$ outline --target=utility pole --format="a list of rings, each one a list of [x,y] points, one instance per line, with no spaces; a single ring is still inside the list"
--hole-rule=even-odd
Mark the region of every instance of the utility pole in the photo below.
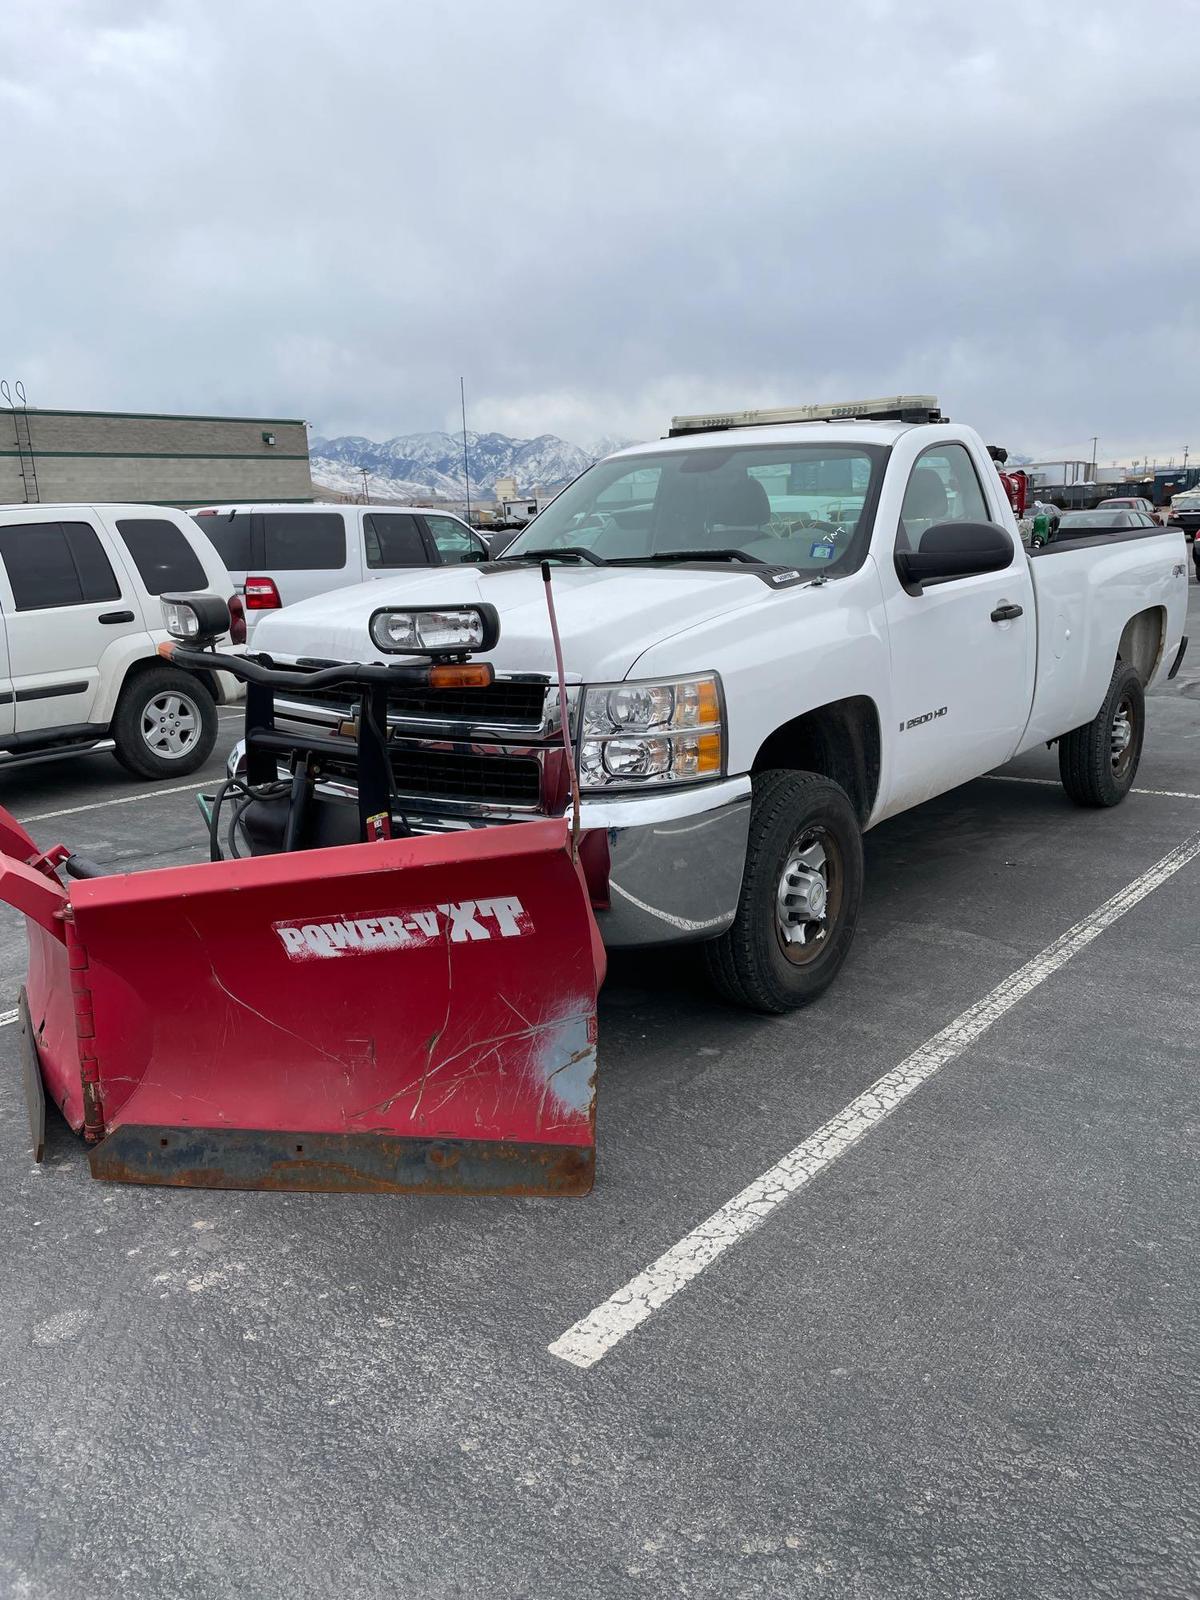
[[[1091,480],[1094,482],[1096,478],[1096,470],[1097,454],[1098,436],[1092,436],[1092,442],[1093,448],[1091,462]]]
[[[1189,448],[1186,444],[1183,448],[1183,463],[1182,461],[1183,469],[1186,471],[1188,463]]]
[[[368,479],[369,479],[368,469],[362,466],[359,470],[362,479],[363,489],[363,504],[370,504]]]
[[[460,376],[460,396],[462,423],[462,430],[465,486],[466,492],[466,520],[469,526],[471,509],[470,496],[469,459],[468,449],[465,404],[465,379]]]

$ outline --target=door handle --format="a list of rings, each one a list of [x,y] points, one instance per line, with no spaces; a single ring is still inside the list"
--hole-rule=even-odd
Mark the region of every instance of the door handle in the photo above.
[[[123,611],[107,612],[99,615],[98,622],[103,625],[115,625],[135,621],[134,613],[128,609]]]
[[[1002,622],[1014,619],[1023,614],[1023,607],[1017,604],[1009,603],[1002,603],[991,612],[990,617],[993,622]]]

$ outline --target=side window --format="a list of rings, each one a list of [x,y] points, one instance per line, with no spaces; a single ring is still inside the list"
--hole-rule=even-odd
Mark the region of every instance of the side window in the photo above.
[[[344,519],[340,513],[265,513],[262,517],[264,536],[264,564],[268,571],[338,570],[346,567],[346,541]]]
[[[244,573],[252,566],[251,547],[251,515],[247,512],[196,515],[192,518],[214,547],[226,567],[234,574]]]
[[[115,600],[121,598],[121,590],[97,534],[89,524],[46,522],[10,525],[0,528],[0,553],[12,588],[17,611],[24,611]]]
[[[172,523],[164,519],[118,519],[117,528],[149,593],[156,596],[170,590],[185,591],[205,590],[208,586],[208,579],[203,566],[183,533]]]
[[[926,452],[919,457],[911,474],[903,503],[898,541],[900,548],[917,550],[922,534],[930,527],[950,521],[989,522],[992,518],[971,459],[965,447],[959,444],[950,444]]]
[[[428,554],[415,517],[408,514],[372,513],[364,516],[364,541],[367,567],[373,568],[428,566]]]
[[[468,564],[487,560],[480,541],[467,527],[453,518],[426,515],[425,521],[443,562],[447,564]]]

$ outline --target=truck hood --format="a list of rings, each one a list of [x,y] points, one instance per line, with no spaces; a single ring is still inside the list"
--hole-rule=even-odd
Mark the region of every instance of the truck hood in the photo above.
[[[485,601],[497,607],[502,635],[489,657],[498,671],[555,675],[543,579],[538,566],[514,564],[497,568],[458,567],[410,570],[396,576],[330,592],[261,616],[253,634],[253,648],[283,657],[313,657],[343,661],[373,661],[382,659],[367,630],[370,617],[380,606],[440,606]],[[761,579],[738,569],[697,571],[676,566],[625,568],[552,566],[554,598],[568,679],[595,683],[625,678],[646,648],[716,617],[767,601],[770,593]]]

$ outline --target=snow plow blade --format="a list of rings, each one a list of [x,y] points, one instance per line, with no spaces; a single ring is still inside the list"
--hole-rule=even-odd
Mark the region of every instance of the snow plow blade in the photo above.
[[[92,1176],[113,1181],[237,1189],[549,1195],[583,1195],[593,1183],[596,1000],[604,959],[581,874],[571,855],[566,822],[551,820],[69,881],[72,865],[63,846],[42,855],[18,823],[0,811],[0,897],[26,915],[31,963],[21,1002],[22,1049],[33,1142],[40,1143],[41,1088],[88,1143]]]

